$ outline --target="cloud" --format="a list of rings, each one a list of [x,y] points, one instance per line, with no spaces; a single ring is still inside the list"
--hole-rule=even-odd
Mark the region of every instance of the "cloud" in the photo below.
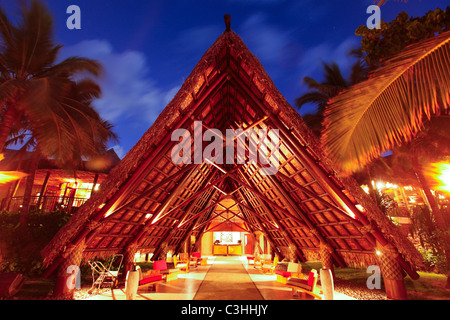
[[[323,62],[329,63],[334,62],[339,66],[344,76],[348,76],[352,66],[355,61],[355,58],[349,55],[350,50],[356,48],[358,45],[358,41],[354,36],[347,38],[338,45],[334,46],[329,41],[323,42],[310,48],[306,49],[298,65],[297,69],[299,73],[299,79],[303,79],[304,76],[312,77],[319,81],[322,79],[323,72]]]
[[[178,37],[175,38],[173,45],[173,47],[177,48],[177,53],[189,53],[204,52],[214,41],[223,31],[219,26],[215,25],[207,25],[203,26],[198,26],[194,27],[181,31]]]
[[[299,63],[298,64],[295,72],[297,76],[295,78],[297,82],[295,87],[298,93],[296,97],[303,95],[308,91],[308,87],[304,84],[303,79],[306,76],[310,77],[320,82],[323,80],[324,70],[323,63],[328,63],[335,62],[339,67],[345,79],[348,79],[351,72],[352,66],[356,61],[355,57],[349,55],[350,50],[355,48],[359,45],[358,40],[354,37],[348,37],[336,46],[327,41],[306,49]],[[302,115],[311,112],[315,112],[316,108],[317,107],[311,104],[307,104],[302,107]]]
[[[279,28],[269,23],[267,15],[264,13],[257,13],[250,16],[239,28],[241,31],[240,33],[244,41],[250,49],[260,59],[268,63],[278,63],[282,57],[284,50],[291,42],[289,31],[283,31]]]
[[[94,101],[93,105],[103,118],[111,122],[115,127],[121,141],[126,140],[127,135],[132,135],[128,130],[133,130],[133,136],[138,132],[142,133],[147,130],[178,90],[180,85],[167,89],[160,87],[156,81],[152,79],[150,69],[145,56],[142,52],[134,51],[116,52],[108,41],[97,39],[83,41],[71,46],[63,47],[61,59],[71,56],[80,56],[97,60],[104,66],[104,74],[96,80],[102,88],[102,96]],[[121,128],[125,132],[118,132]]]
[[[228,0],[228,2],[233,3],[237,3],[241,5],[255,5],[253,4],[260,5],[271,5],[284,3],[287,0]]]
[[[102,97],[94,102],[94,105],[102,116],[113,123],[123,119],[138,116],[144,121],[151,123],[165,106],[169,100],[168,95],[173,92],[173,89],[165,90],[159,87],[155,81],[149,76],[149,68],[145,57],[143,53],[136,51],[127,51],[120,53],[114,51],[110,43],[105,40],[86,40],[77,44],[70,46],[64,48],[63,55],[67,57],[75,55],[81,56],[97,60],[102,63],[105,71],[101,78],[97,79],[102,88]]]
[[[112,146],[112,147],[116,153],[119,158],[122,159],[125,155],[126,153],[123,147],[117,144],[117,145]]]

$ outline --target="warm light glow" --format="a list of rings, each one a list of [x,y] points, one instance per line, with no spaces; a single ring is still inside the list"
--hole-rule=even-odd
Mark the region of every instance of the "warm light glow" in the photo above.
[[[431,165],[431,167],[430,174],[433,178],[438,184],[435,189],[442,191],[450,193],[450,164],[448,163],[440,162],[442,163],[436,163]]]
[[[388,182],[387,181],[386,186],[387,188],[396,189],[398,188],[398,186],[394,184],[392,184]]]
[[[376,254],[380,256],[381,254],[381,252],[377,250],[376,249]]]
[[[111,214],[115,211],[110,209],[105,213],[104,218],[106,218],[111,215]]]
[[[376,188],[380,190],[385,189],[397,189],[398,187],[398,185],[387,182],[385,183],[381,181],[380,181],[376,183]]]
[[[0,184],[4,184],[15,180],[21,179],[26,176],[28,175],[24,173],[17,171],[0,171]],[[0,160],[1,162],[4,158],[4,154],[0,154]]]
[[[376,184],[376,188],[379,189],[383,189],[385,187],[383,183],[381,182],[377,182]]]
[[[364,191],[365,193],[369,194],[369,187],[366,185],[362,185],[361,187]]]

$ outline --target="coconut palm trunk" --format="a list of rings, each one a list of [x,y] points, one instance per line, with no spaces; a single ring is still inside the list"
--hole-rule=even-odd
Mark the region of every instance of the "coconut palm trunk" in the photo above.
[[[418,160],[417,155],[413,154],[412,157],[412,165],[414,172],[421,187],[424,193],[429,206],[431,212],[434,218],[436,223],[436,227],[443,231],[444,243],[444,248],[441,249],[441,253],[445,254],[447,267],[448,269],[450,266],[450,251],[447,244],[450,244],[450,238],[446,229],[446,224],[443,218],[442,213],[432,193],[423,171],[422,167]],[[446,288],[450,288],[450,270],[447,270],[447,277]],[[434,225],[432,229],[435,229]]]
[[[28,170],[30,174],[27,176],[23,200],[19,218],[20,224],[20,228],[23,229],[27,225],[32,195],[32,193],[36,172],[38,168],[39,162],[41,155],[38,148],[36,148],[32,155],[30,165]]]
[[[15,113],[14,109],[10,108],[6,108],[6,110],[1,123],[0,130],[0,153],[2,152],[6,143],[12,127],[14,123],[15,119]]]

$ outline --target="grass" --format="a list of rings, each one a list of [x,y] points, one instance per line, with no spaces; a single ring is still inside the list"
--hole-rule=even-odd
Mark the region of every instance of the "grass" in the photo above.
[[[405,277],[405,285],[407,289],[409,298],[415,300],[450,300],[450,289],[445,289],[447,279],[447,275],[439,274],[422,272],[418,272],[421,277],[417,280],[413,280],[409,277]]]
[[[15,300],[38,300],[45,299],[49,297],[53,291],[54,285],[54,281],[40,278],[30,278],[25,281],[20,291],[14,297],[8,298]]]
[[[404,278],[405,284],[409,299],[414,300],[450,300],[450,290],[445,288],[447,277],[446,275],[426,272],[417,272],[421,277],[417,280],[413,280],[408,276]],[[368,277],[370,276],[365,269],[343,268],[335,268],[335,277],[342,280],[346,280],[365,288]],[[315,269],[319,271],[322,267],[320,262],[310,262],[301,264],[305,274],[309,273],[310,269]],[[381,290],[385,290],[383,281],[381,281]]]

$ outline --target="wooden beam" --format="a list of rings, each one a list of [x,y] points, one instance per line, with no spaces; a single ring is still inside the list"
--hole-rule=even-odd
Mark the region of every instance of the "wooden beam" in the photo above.
[[[257,215],[253,215],[254,219],[256,220],[258,224],[260,229],[263,230],[263,234],[265,234],[272,247],[278,251],[278,255],[282,257],[285,257],[276,243],[272,238],[270,234],[259,220],[259,218]],[[239,190],[238,193],[242,199],[244,199],[246,202],[250,204],[249,200],[248,200],[242,192],[243,191]]]
[[[201,169],[201,165],[188,165],[189,169],[184,173],[180,179],[181,182],[179,183],[169,196],[165,199],[159,214],[160,214],[169,207],[170,203],[183,191],[185,186],[196,171]],[[137,233],[134,238],[127,247],[134,242],[137,244],[141,241],[141,238],[149,227],[153,225],[157,222],[157,215],[155,214],[151,219],[147,220],[145,224],[143,225]],[[164,217],[160,217],[161,220]]]
[[[284,235],[285,235],[287,239],[286,239],[289,244],[294,248],[294,252],[297,256],[297,258],[301,261],[306,262],[306,259],[302,253],[298,249],[298,247],[289,234],[285,229],[281,223],[277,222],[275,218],[272,215],[272,217],[277,225],[277,229],[280,229],[280,232]],[[270,210],[262,200],[260,200],[260,203],[264,208],[267,213],[270,213]],[[247,198],[246,202],[250,205],[252,205],[251,204]],[[250,181],[244,176],[248,183],[250,183]],[[254,216],[260,218],[260,216],[256,215]],[[245,199],[243,195],[240,196],[244,198],[242,199]],[[268,233],[267,229],[265,232]]]
[[[51,174],[51,172],[49,171],[47,171],[43,184],[40,191],[40,195],[36,206],[37,209],[40,209],[40,207],[42,199],[43,198],[46,191],[48,185],[48,181]]]
[[[298,145],[298,141],[294,141],[291,136],[293,135],[271,110],[265,106],[263,100],[257,97],[255,93],[250,90],[240,78],[236,76],[232,70],[228,72],[233,75],[233,81],[236,81],[236,90],[242,90],[255,104],[254,106],[263,114],[272,115],[271,119],[275,124],[275,126],[283,133],[285,140],[284,141],[287,147],[294,151],[294,153],[302,156],[302,161],[303,165],[307,166],[316,177],[316,180],[323,181],[322,185],[326,187],[335,200],[346,209],[356,216],[361,223],[369,229],[369,232],[363,234],[369,242],[375,247],[376,243],[376,239],[383,247],[389,243],[378,230],[371,228],[371,224],[366,217],[339,188],[330,178],[316,162],[308,152],[303,147]],[[400,257],[401,264],[407,272],[413,279],[418,277],[417,272],[413,271],[405,261]]]
[[[291,197],[284,189],[284,188],[275,176],[267,175],[266,177],[275,187],[274,189],[288,204],[301,218],[307,225],[310,230],[315,230],[314,234],[320,242],[325,243],[329,242],[325,238],[321,233],[320,229],[316,227],[306,214],[304,214],[304,209],[301,208]],[[345,267],[346,265],[345,261],[337,254],[333,250],[332,255],[341,267]]]
[[[174,251],[175,251],[177,254],[180,248],[180,247],[194,231],[192,227],[190,231],[191,232],[186,232],[185,236],[182,239],[178,244]],[[205,201],[205,205],[206,207],[210,207],[210,203],[213,201],[215,201],[214,198],[216,194],[213,190],[210,191],[212,191],[210,195],[208,197],[207,201]],[[197,216],[197,218],[193,224],[195,225],[204,215],[203,216],[199,215],[201,216]],[[208,215],[207,220],[212,213],[212,211],[209,211],[209,214],[207,213],[208,211],[204,211],[206,212],[204,213]],[[200,210],[203,212],[204,210],[205,209]]]
[[[254,193],[260,198],[267,202],[267,203],[283,213],[288,216],[295,220],[295,221],[303,227],[308,228],[304,221],[303,221],[297,217],[296,217],[292,214],[269,199],[255,188],[242,181],[238,178],[231,174],[230,178],[231,178],[237,182],[237,183],[242,185]]]
[[[152,260],[158,258],[162,247],[163,243],[168,243],[176,232],[180,229],[172,227],[168,235],[166,234],[162,237],[160,241],[156,244],[156,248],[154,256],[153,255]],[[184,215],[180,220],[182,221],[187,215],[191,213],[193,207],[195,206],[196,202],[192,202],[188,209],[186,211]],[[214,193],[213,191],[212,194],[208,197],[211,197]],[[213,174],[213,173],[214,172],[210,173]]]
[[[184,174],[187,172],[194,171],[197,165],[186,165],[174,174],[165,178],[157,184],[149,187],[141,192],[141,194],[135,198],[125,203],[111,212],[108,212],[108,216],[104,219],[114,216],[114,213],[118,212],[122,209],[130,207],[130,211],[136,209],[131,207],[141,199],[150,195],[158,189],[166,184],[175,180],[179,176]]]
[[[235,200],[235,202],[239,204],[239,206],[244,208],[250,211],[254,214],[259,215],[259,214],[256,210],[248,206],[247,206],[240,201],[236,198],[233,195],[233,200]],[[275,223],[272,221],[266,219],[260,216],[259,217],[259,219],[275,227],[275,228],[279,228],[279,226]]]

